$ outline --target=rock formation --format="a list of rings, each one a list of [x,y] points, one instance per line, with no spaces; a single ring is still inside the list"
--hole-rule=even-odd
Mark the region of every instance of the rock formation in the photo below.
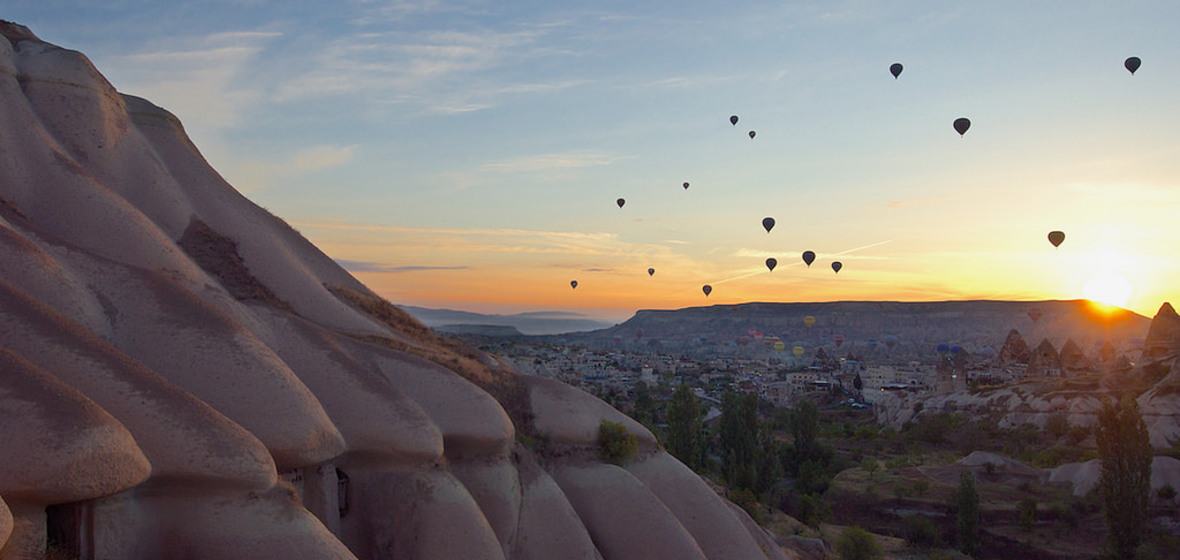
[[[1180,349],[1180,316],[1169,303],[1165,302],[1154,317],[1145,340],[1144,353],[1144,359],[1158,359],[1168,356],[1177,354]]]
[[[291,228],[240,195],[206,163],[173,115],[143,99],[118,94],[82,54],[43,42],[23,26],[0,21],[0,344],[0,560],[42,556],[47,542],[76,558],[513,559],[786,558],[765,534],[661,448],[648,430],[588,394],[553,381],[519,375],[485,354],[438,336],[374,294]],[[640,456],[622,467],[600,463],[595,452],[600,420],[620,421],[640,441]]]

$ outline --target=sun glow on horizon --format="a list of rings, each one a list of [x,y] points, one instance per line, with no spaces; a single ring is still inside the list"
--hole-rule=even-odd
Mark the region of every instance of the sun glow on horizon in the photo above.
[[[1087,280],[1082,289],[1084,298],[1097,303],[1126,308],[1134,293],[1134,288],[1130,282],[1118,274],[1109,271],[1105,271],[1091,277]]]

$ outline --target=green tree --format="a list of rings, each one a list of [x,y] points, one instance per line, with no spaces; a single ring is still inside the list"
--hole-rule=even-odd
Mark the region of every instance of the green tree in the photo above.
[[[880,470],[880,462],[876,459],[871,457],[867,457],[861,462],[860,468],[868,474],[870,480],[874,478],[875,473]]]
[[[836,548],[842,560],[869,560],[881,557],[883,550],[872,534],[856,525],[845,528],[837,539]]]
[[[1153,453],[1146,427],[1135,399],[1126,396],[1116,405],[1109,399],[1104,399],[1094,431],[1100,460],[1098,487],[1108,531],[1107,538],[1110,555],[1119,559],[1133,559],[1143,537],[1148,519],[1148,502],[1150,494],[1150,481]]]
[[[722,398],[722,415],[719,421],[719,444],[721,448],[721,455],[725,458],[724,475],[731,488],[744,488],[753,490],[757,476],[758,442],[757,395],[751,393],[739,394],[732,392],[725,392]]]
[[[695,471],[700,471],[704,465],[701,408],[696,397],[687,384],[681,383],[674,392],[667,410],[666,446],[669,452]]]
[[[600,423],[598,440],[601,459],[606,462],[618,465],[624,464],[635,456],[638,449],[637,437],[628,431],[623,424],[603,419]]]
[[[1018,506],[1019,524],[1026,531],[1031,531],[1034,527],[1036,522],[1038,506],[1036,499],[1032,497],[1025,497],[1020,502]]]
[[[954,504],[957,511],[956,518],[959,550],[967,554],[974,554],[978,546],[979,534],[979,497],[974,484],[974,474],[970,471],[963,471],[960,476],[960,483],[954,498]]]

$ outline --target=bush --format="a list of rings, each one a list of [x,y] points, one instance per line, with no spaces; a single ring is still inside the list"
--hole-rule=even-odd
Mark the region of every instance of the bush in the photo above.
[[[934,548],[939,546],[939,532],[937,526],[931,518],[925,515],[919,514],[908,515],[903,518],[904,528],[904,536],[907,543],[910,547],[917,548]]]
[[[1020,526],[1026,531],[1031,531],[1035,524],[1037,516],[1037,501],[1031,497],[1025,497],[1020,502],[1018,508]]]
[[[858,526],[848,526],[838,538],[836,544],[837,551],[843,560],[869,560],[881,557],[883,551],[873,535]]]
[[[1177,495],[1177,491],[1169,484],[1165,484],[1159,488],[1156,493],[1157,497],[1163,500],[1167,501],[1171,501],[1175,499]]]
[[[600,423],[598,440],[601,460],[617,465],[624,464],[635,456],[638,450],[638,444],[636,436],[627,431],[623,424],[603,419]]]

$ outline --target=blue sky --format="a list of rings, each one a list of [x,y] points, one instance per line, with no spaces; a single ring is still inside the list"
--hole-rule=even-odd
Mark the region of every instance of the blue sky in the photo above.
[[[1106,297],[1149,315],[1175,295],[1180,276],[1175,210],[1180,207],[1180,40],[1174,32],[1180,9],[1176,2],[587,2],[227,2],[42,2],[10,7],[0,17],[24,24],[48,42],[83,51],[119,91],[147,98],[177,114],[210,163],[249,198],[280,216],[394,303],[494,312],[565,309],[621,320],[637,309],[755,301],[1018,299]],[[970,117],[973,126],[962,138],[950,127],[955,117]],[[1127,56],[1141,56],[1144,65],[1133,77],[1122,65]],[[1054,228],[1068,234],[1056,250],[1044,238]],[[820,256],[810,269],[797,256],[808,248]],[[779,221],[770,234],[760,228],[764,215]],[[906,66],[898,80],[888,73],[894,61]],[[771,255],[781,263],[772,273],[762,263]],[[845,265],[838,275],[828,268],[834,259]]]

